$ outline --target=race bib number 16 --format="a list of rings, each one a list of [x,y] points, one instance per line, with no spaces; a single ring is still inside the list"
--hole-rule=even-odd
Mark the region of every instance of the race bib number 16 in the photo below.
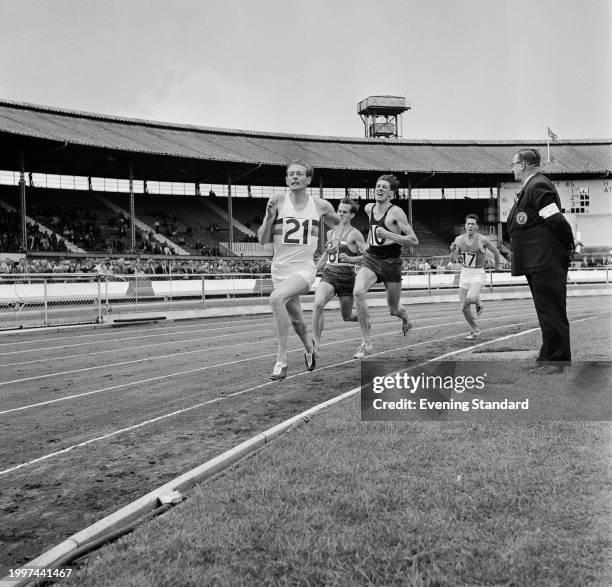
[[[308,245],[310,241],[311,227],[312,219],[308,218],[300,218],[287,217],[283,218],[282,241],[284,244],[297,245]]]

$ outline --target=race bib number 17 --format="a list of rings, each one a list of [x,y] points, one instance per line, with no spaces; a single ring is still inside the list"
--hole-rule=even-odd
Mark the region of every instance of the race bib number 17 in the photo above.
[[[467,252],[463,252],[462,255],[463,258],[462,261],[463,266],[468,267],[475,267],[476,255],[475,253]]]

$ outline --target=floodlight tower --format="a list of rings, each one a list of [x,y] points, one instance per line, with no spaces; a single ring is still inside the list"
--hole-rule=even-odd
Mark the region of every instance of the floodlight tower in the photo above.
[[[380,138],[398,138],[402,136],[402,113],[412,108],[410,104],[405,97],[391,96],[370,96],[358,103],[358,112],[364,123],[365,133],[365,137]]]

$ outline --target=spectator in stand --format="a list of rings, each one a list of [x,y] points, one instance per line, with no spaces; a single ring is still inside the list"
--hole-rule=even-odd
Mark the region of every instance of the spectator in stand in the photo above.
[[[424,274],[428,273],[430,271],[431,267],[427,261],[426,259],[423,259],[419,265],[418,268],[419,271]]]

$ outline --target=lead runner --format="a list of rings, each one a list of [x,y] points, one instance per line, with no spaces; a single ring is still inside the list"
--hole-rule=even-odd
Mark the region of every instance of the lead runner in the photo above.
[[[307,191],[314,174],[313,167],[300,160],[294,160],[286,168],[286,178],[289,194],[274,195],[267,203],[265,216],[258,232],[258,240],[262,244],[272,241],[274,248],[271,271],[274,289],[270,296],[270,304],[273,312],[278,342],[277,359],[270,379],[280,380],[285,378],[287,373],[287,342],[291,324],[304,345],[304,358],[307,370],[312,371],[316,366],[316,359],[312,342],[301,309],[300,296],[308,292],[316,277],[316,267],[312,258],[317,247],[321,218],[336,226],[341,220],[335,213],[331,204],[315,195],[309,195]]]

